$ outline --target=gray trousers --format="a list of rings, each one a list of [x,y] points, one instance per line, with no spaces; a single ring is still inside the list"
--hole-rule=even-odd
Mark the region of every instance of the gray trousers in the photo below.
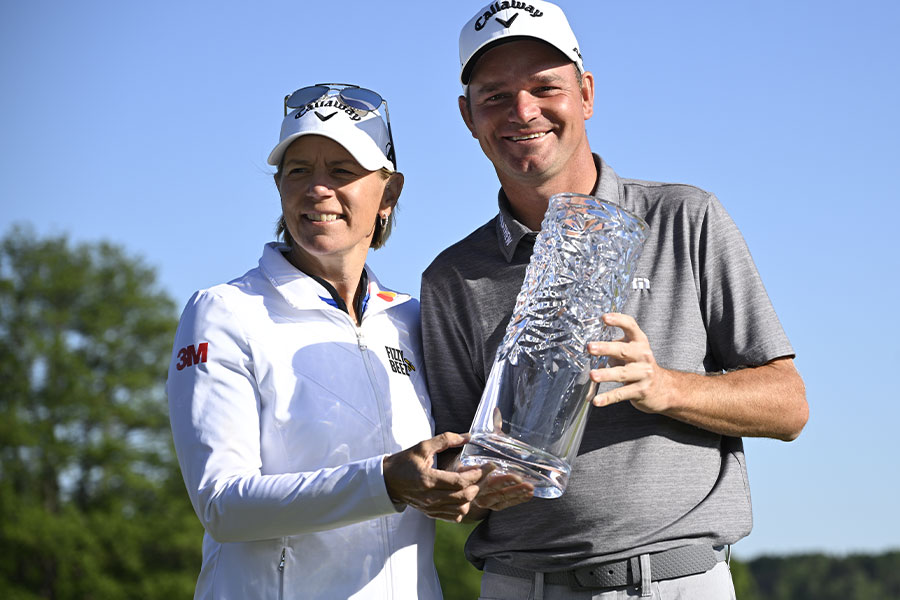
[[[547,584],[543,584],[543,574],[537,572],[533,580],[485,572],[482,578],[480,600],[616,600],[650,598],[654,600],[735,600],[735,593],[728,563],[723,561],[717,563],[714,568],[704,573],[666,580],[646,582],[642,593],[642,585],[591,591],[576,591],[567,586]]]

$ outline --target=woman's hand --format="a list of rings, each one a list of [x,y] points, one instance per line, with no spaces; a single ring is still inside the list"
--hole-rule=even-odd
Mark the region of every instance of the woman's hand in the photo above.
[[[485,473],[481,467],[468,467],[454,472],[435,469],[435,455],[445,450],[462,446],[467,442],[467,436],[447,432],[422,442],[404,451],[385,457],[383,464],[384,478],[389,496],[394,502],[407,504],[433,518],[460,523],[472,507],[472,502],[479,493],[479,483]]]

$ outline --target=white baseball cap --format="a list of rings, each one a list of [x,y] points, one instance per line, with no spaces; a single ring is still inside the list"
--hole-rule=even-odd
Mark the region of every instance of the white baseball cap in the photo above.
[[[288,146],[300,137],[307,135],[318,135],[329,138],[343,146],[364,169],[372,171],[384,168],[395,172],[395,168],[390,159],[392,142],[387,127],[378,110],[358,110],[346,104],[336,92],[326,94],[320,98],[290,112],[283,119],[279,141],[268,157],[268,164],[275,166],[279,165]]]
[[[476,62],[486,51],[498,44],[513,41],[518,38],[532,38],[548,43],[559,50],[575,63],[580,73],[585,72],[577,40],[561,8],[554,4],[542,0],[512,1],[505,0],[493,2],[485,6],[462,28],[459,39],[459,51],[461,67],[460,78],[463,85],[467,85]]]

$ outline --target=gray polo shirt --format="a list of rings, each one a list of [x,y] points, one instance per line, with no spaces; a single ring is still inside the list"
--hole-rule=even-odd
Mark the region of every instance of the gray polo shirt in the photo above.
[[[626,402],[592,410],[566,492],[558,499],[539,499],[490,515],[473,532],[466,545],[467,558],[479,567],[488,556],[525,569],[553,571],[696,543],[732,544],[749,533],[752,522],[749,490],[741,439],[723,436],[659,415],[642,413]],[[600,175],[594,195],[616,203],[644,218],[651,230],[638,265],[631,295],[622,312],[632,315],[648,337],[657,362],[666,368],[695,373],[714,373],[760,364],[793,354],[741,234],[715,196],[691,186],[622,179],[595,154]],[[527,267],[536,234],[514,219],[501,189],[499,215],[439,255],[422,275],[421,308],[425,363],[437,431],[468,431]]]

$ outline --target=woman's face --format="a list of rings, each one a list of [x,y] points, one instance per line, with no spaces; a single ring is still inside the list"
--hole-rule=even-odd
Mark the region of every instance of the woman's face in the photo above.
[[[331,139],[315,135],[308,135],[299,138],[288,147],[283,159],[280,177],[275,178],[279,190],[285,224],[294,241],[293,256],[307,268],[344,258],[360,258],[364,261],[373,235],[377,216],[389,216],[399,194],[397,176],[386,180],[379,171],[368,171],[360,166],[348,151]]]

